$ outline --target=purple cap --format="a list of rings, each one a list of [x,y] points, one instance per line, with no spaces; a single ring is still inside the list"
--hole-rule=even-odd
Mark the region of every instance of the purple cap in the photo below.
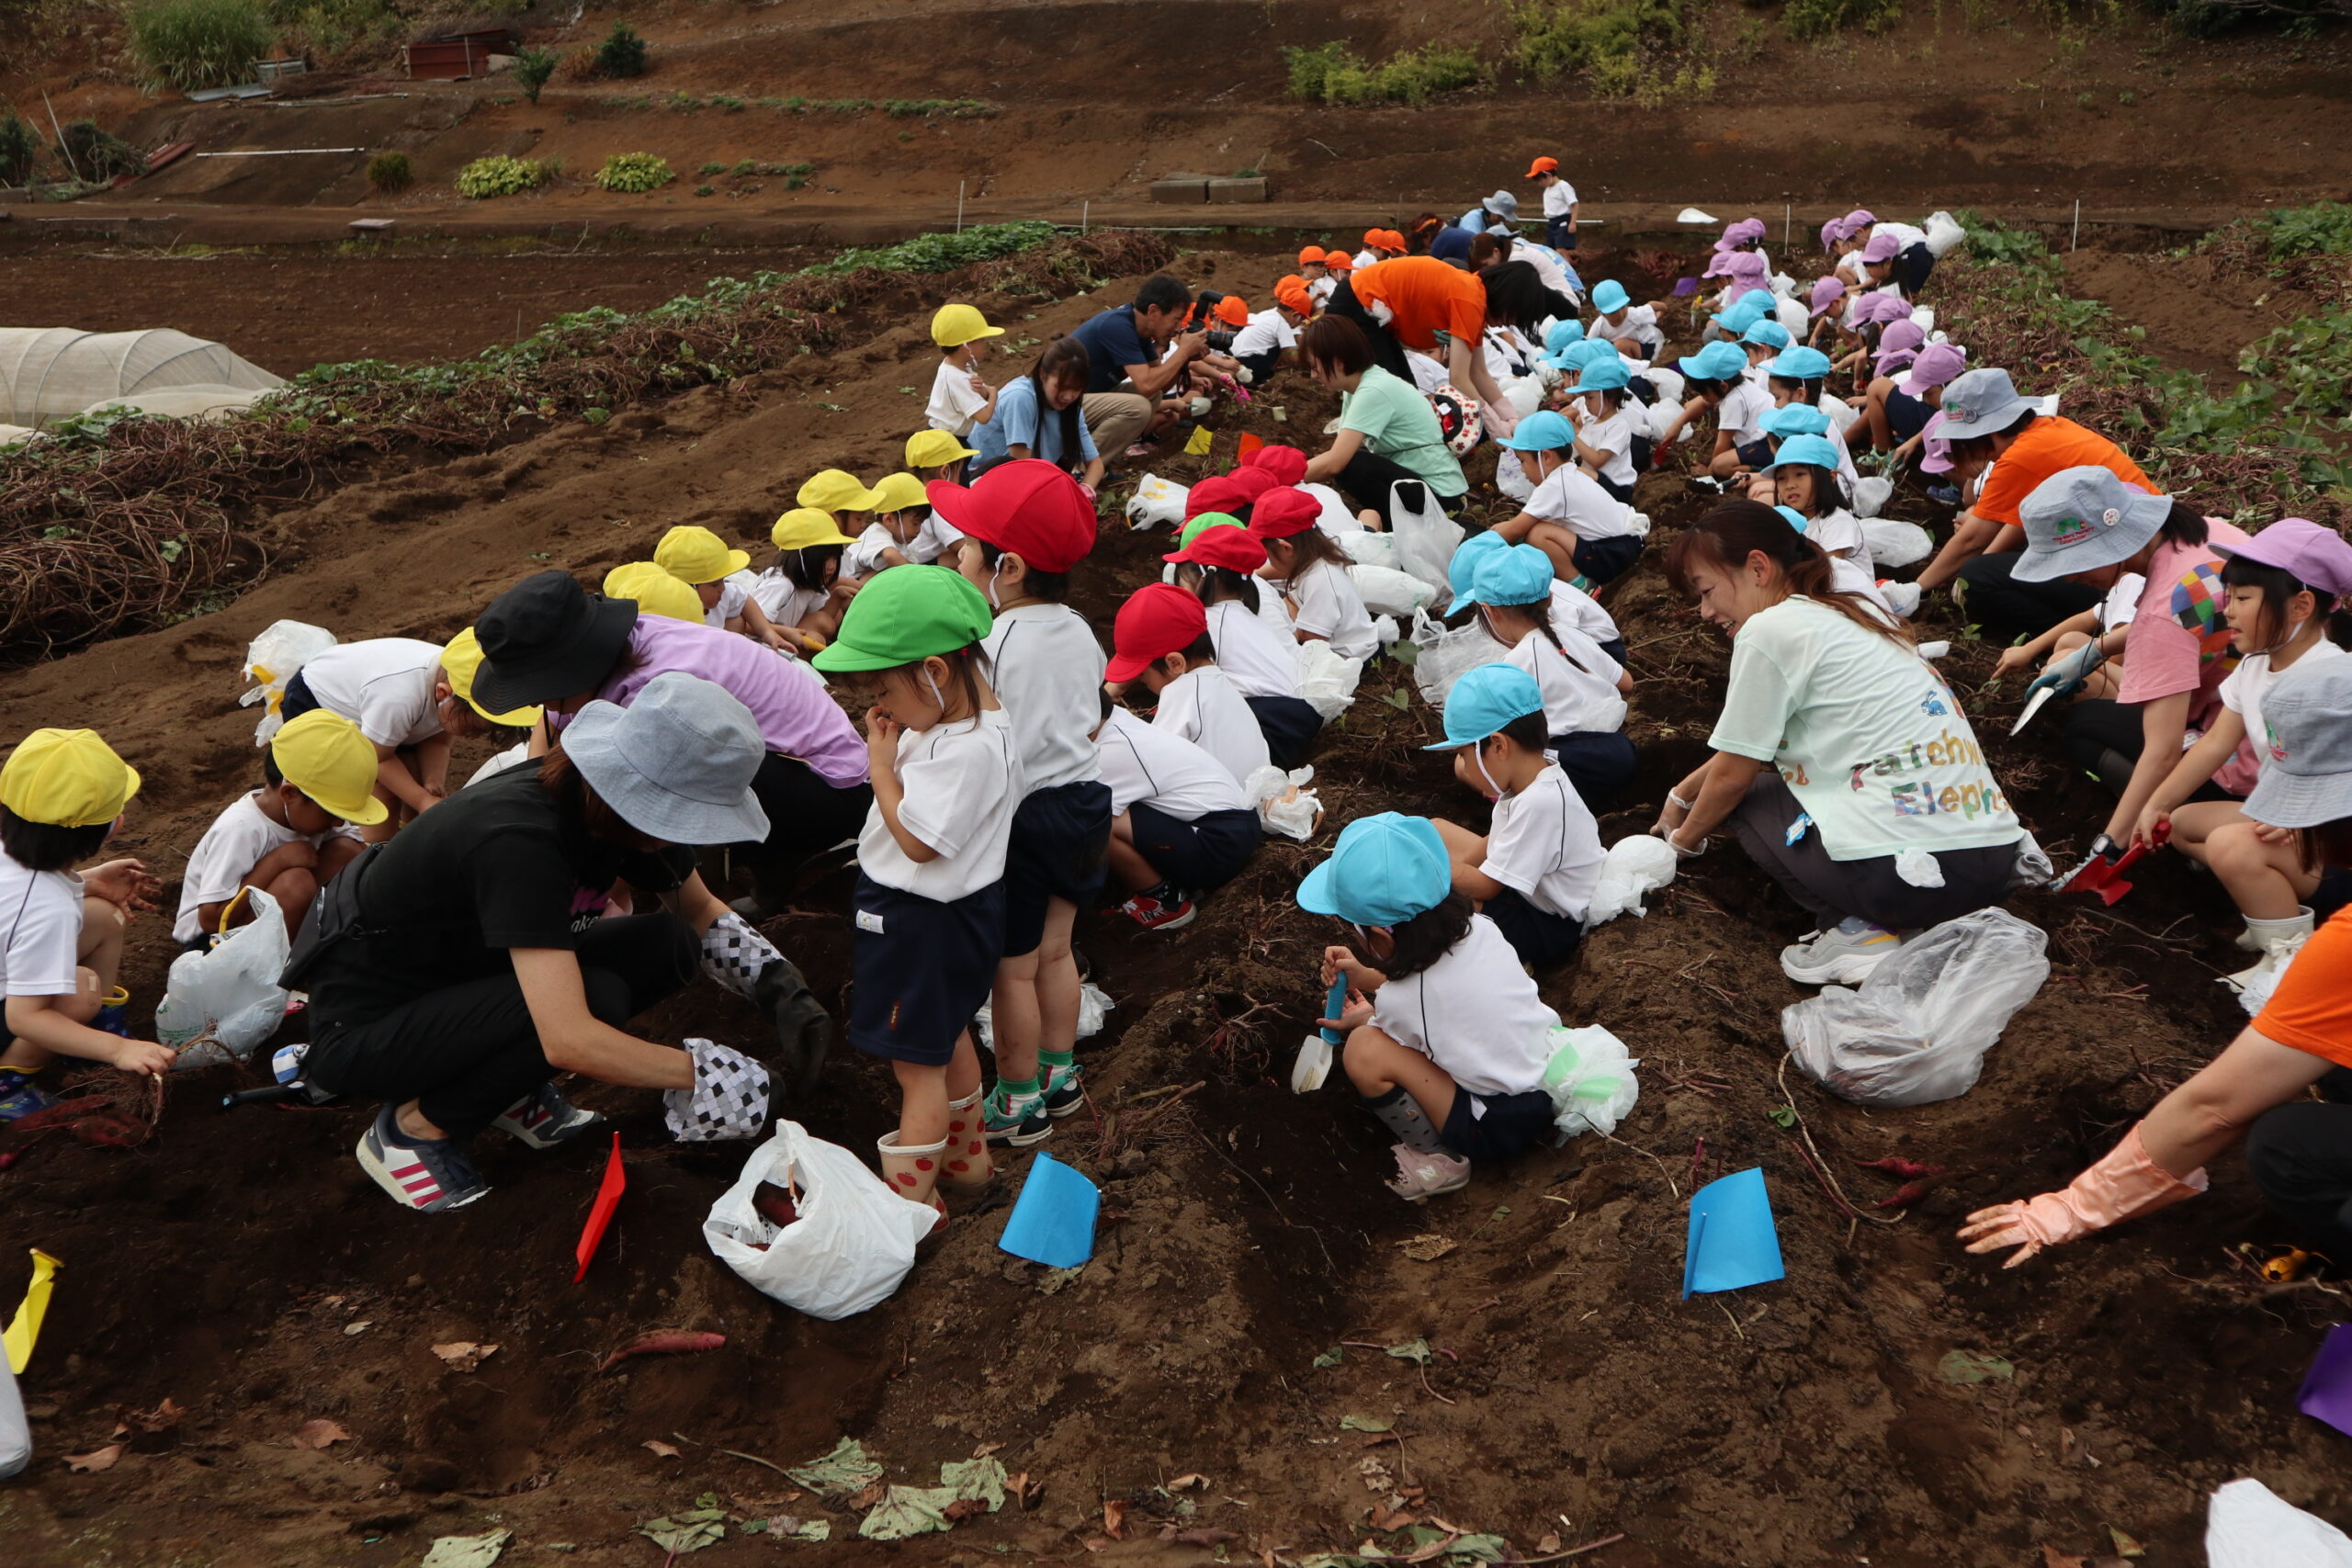
[[[1837,244],[1846,237],[1849,231],[1844,219],[1834,219],[1825,222],[1820,231],[1820,235],[1825,252],[1833,252]]]
[[[2308,587],[2343,598],[2352,595],[2352,545],[2325,526],[2301,517],[2288,517],[2263,528],[2249,543],[2233,552],[2235,558],[2286,570]]]
[[[1905,318],[1888,324],[1882,334],[1874,357],[1882,361],[1898,353],[1914,355],[1927,344],[1926,333],[1915,321]]]
[[[1739,279],[1759,280],[1768,275],[1770,265],[1759,253],[1746,251],[1725,251],[1715,254],[1704,276],[1721,276]]]
[[[1719,247],[1712,256],[1706,268],[1701,276],[1704,278],[1730,276],[1732,271],[1730,261],[1735,253]]]
[[[1852,323],[1857,326],[1876,322],[1891,322],[1909,318],[1910,311],[1905,302],[1895,295],[1879,292],[1866,293],[1856,304]]]
[[[1720,247],[1727,248],[1763,239],[1768,231],[1762,220],[1751,217],[1735,221],[1727,225],[1718,243]]]
[[[1831,276],[1817,279],[1811,288],[1809,316],[1817,317],[1836,308],[1847,293],[1846,286],[1842,280]]]
[[[1944,424],[1945,415],[1939,410],[1931,415],[1922,433],[1922,455],[1917,465],[1924,473],[1941,474],[1951,471],[1954,466],[1949,455],[1949,443],[1940,438],[1939,433]]]
[[[1875,224],[1878,220],[1868,209],[1857,209],[1848,214],[1844,221],[1849,235],[1860,228]]]
[[[1966,368],[1966,356],[1962,348],[1949,343],[1930,344],[1921,349],[1911,365],[1910,387],[1916,394],[1918,389],[1947,385]]]
[[[1866,243],[1861,253],[1861,260],[1867,264],[1877,264],[1892,261],[1898,254],[1900,248],[1898,238],[1889,231],[1876,230]]]

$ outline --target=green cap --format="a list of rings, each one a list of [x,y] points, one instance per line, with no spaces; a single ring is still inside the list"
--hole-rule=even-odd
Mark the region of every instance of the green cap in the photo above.
[[[956,570],[937,566],[910,564],[889,569],[874,576],[850,602],[833,642],[814,656],[814,667],[829,672],[854,672],[898,668],[964,649],[986,636],[993,624],[989,605],[981,592]]]
[[[1188,547],[1200,534],[1210,528],[1219,526],[1247,527],[1239,519],[1225,513],[1212,512],[1200,514],[1185,524],[1180,534],[1178,547],[1180,551]]]

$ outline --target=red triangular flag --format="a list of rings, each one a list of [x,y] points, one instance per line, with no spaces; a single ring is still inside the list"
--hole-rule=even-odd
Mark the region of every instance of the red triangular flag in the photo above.
[[[1256,434],[1245,433],[1239,436],[1236,467],[1247,463],[1254,454],[1265,445],[1263,439]]]
[[[620,1134],[614,1133],[612,1150],[594,1201],[578,1243],[576,1252],[578,1267],[574,1279],[575,1283],[582,1280],[627,1185],[626,1171],[622,1161]]]

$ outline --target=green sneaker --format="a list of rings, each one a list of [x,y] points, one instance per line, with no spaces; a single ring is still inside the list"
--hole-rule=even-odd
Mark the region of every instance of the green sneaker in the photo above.
[[[1042,1093],[1042,1106],[1048,1118],[1058,1119],[1069,1115],[1081,1108],[1085,1100],[1080,1067],[1074,1062],[1067,1066],[1047,1065]]]
[[[1035,1093],[1012,1100],[1000,1089],[991,1090],[981,1104],[986,1139],[992,1144],[1022,1148],[1040,1142],[1052,1135],[1052,1124],[1046,1112],[1044,1094]]]

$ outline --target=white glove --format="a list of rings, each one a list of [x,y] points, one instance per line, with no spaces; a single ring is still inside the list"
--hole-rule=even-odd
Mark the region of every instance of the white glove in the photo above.
[[[680,1143],[757,1137],[767,1123],[770,1101],[770,1077],[765,1066],[735,1050],[701,1038],[690,1038],[682,1043],[694,1063],[695,1082],[691,1089],[664,1090],[665,1122]]]

